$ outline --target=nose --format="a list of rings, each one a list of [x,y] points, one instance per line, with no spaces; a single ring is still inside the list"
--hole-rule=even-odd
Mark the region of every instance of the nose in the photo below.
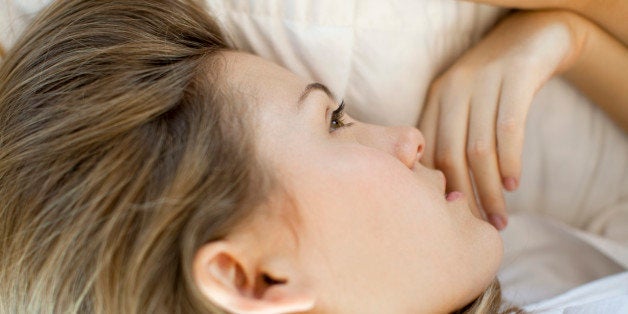
[[[413,127],[403,126],[398,126],[396,127],[390,127],[389,133],[390,131],[394,140],[392,154],[407,166],[412,169],[418,161],[419,162],[422,157],[425,145],[425,140],[421,132],[417,129]]]
[[[369,145],[382,150],[394,156],[409,168],[413,168],[422,157],[425,146],[425,140],[421,132],[417,128],[406,126],[400,126],[386,127],[370,125],[370,132],[366,132],[370,138],[366,139]]]

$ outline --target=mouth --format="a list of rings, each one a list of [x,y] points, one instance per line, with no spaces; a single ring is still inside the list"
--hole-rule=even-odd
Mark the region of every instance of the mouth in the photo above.
[[[453,202],[462,199],[464,196],[465,195],[461,192],[459,191],[453,191],[445,194],[445,199],[449,202]]]
[[[431,171],[435,171],[438,177],[437,180],[440,181],[441,190],[446,201],[451,202],[464,198],[464,194],[462,192],[458,191],[453,191],[448,193],[446,192],[447,188],[447,182],[446,177],[443,172],[437,169],[430,169]],[[437,184],[438,186],[438,181]]]
[[[445,199],[449,202],[453,202],[461,199],[464,198],[464,193],[459,191],[452,191],[448,193],[446,191],[446,181],[447,183],[446,177],[443,172],[439,170],[438,172],[440,175],[442,183],[442,189],[444,196]]]

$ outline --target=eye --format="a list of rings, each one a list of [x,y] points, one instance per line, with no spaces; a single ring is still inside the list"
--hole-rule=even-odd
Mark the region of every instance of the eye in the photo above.
[[[345,105],[344,101],[342,101],[339,107],[334,111],[332,113],[329,129],[330,133],[342,128],[351,126],[353,124],[351,123],[345,123],[344,118],[344,113]]]

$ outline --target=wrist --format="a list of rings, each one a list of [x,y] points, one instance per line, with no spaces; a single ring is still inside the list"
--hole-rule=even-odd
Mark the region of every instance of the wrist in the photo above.
[[[536,33],[542,33],[552,29],[553,36],[549,36],[544,39],[545,43],[541,49],[560,49],[565,51],[556,67],[554,74],[558,74],[568,70],[579,60],[586,45],[590,30],[590,22],[584,18],[577,14],[567,10],[555,9],[548,10],[528,11],[521,11],[514,14],[512,22],[516,26],[526,25],[526,29],[536,29]],[[553,46],[554,43],[561,43],[562,46]]]
[[[568,70],[578,63],[587,44],[590,33],[590,29],[591,23],[586,19],[577,14],[567,11],[556,11],[556,14],[559,15],[559,19],[567,28],[570,34],[570,47],[569,51],[559,66],[556,72],[560,73]]]
[[[593,0],[559,0],[560,2],[560,7],[566,9],[570,10],[577,13],[582,14],[587,11],[592,1]]]
[[[542,20],[543,29],[559,26],[558,29],[562,29],[567,33],[568,39],[566,40],[568,45],[564,54],[554,73],[559,74],[568,70],[578,62],[586,45],[589,36],[591,23],[586,19],[575,13],[565,10],[542,10],[528,13],[528,14],[535,15]]]

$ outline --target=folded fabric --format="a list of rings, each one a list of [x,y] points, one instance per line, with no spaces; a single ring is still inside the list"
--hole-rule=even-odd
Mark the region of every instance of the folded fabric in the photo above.
[[[520,306],[537,302],[554,297],[567,291],[601,278],[628,270],[628,246],[624,245],[613,240],[580,230],[547,216],[533,213],[519,213],[511,216],[509,227],[501,232],[504,242],[504,255],[501,268],[498,274],[502,288],[504,298]]]
[[[585,314],[616,313],[628,313],[628,271],[618,274],[600,279],[596,281],[572,290],[566,293],[551,299],[523,307],[527,312],[538,314]]]

